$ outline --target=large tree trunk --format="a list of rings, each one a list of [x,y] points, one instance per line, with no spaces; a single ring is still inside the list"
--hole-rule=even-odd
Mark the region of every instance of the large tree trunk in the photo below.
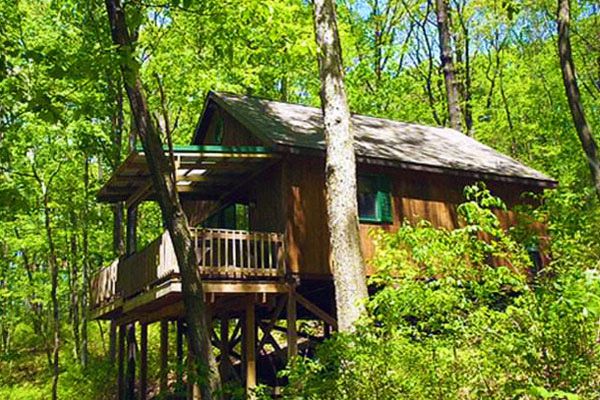
[[[121,164],[122,138],[124,124],[123,107],[123,97],[122,88],[120,85],[120,79],[116,82],[109,85],[114,93],[114,97],[116,101],[116,108],[114,109],[111,121],[113,141],[113,156],[111,162],[113,166],[113,172]],[[125,251],[125,244],[123,238],[123,221],[124,209],[122,201],[113,205],[113,250],[116,257],[122,256]]]
[[[182,290],[189,336],[189,345],[200,365],[198,369],[201,378],[199,383],[203,400],[216,397],[220,387],[220,378],[214,355],[211,348],[209,323],[204,302],[202,284],[197,267],[197,260],[187,219],[180,202],[172,172],[173,167],[165,155],[157,129],[153,124],[132,50],[132,44],[126,23],[125,14],[119,0],[105,0],[114,44],[118,46],[120,64],[123,80],[138,133],[142,143],[163,217],[172,239],[181,274]]]
[[[326,195],[330,241],[330,257],[334,277],[338,326],[340,331],[352,331],[355,323],[364,309],[363,300],[368,296],[363,258],[361,253],[358,226],[358,215],[354,142],[350,124],[350,115],[344,87],[341,49],[337,26],[334,0],[314,0],[314,19],[321,84],[321,97],[326,145],[327,149],[326,162]]]
[[[444,78],[447,97],[447,103],[450,127],[457,130],[461,130],[461,112],[459,102],[459,94],[457,89],[452,52],[447,0],[436,0],[436,9],[437,25],[439,37],[440,57]]]
[[[124,123],[123,106],[123,94],[120,79],[112,80],[112,73],[109,72],[109,86],[112,90],[116,104],[111,120],[112,133],[113,137],[113,155],[111,161],[114,172],[121,163],[122,139]],[[121,201],[113,205],[113,248],[114,256],[119,258],[125,254],[125,246],[123,230],[124,205]],[[109,360],[112,366],[116,360],[117,326],[115,321],[111,319],[109,333]]]
[[[558,46],[561,68],[565,90],[573,121],[583,149],[586,154],[593,181],[598,198],[600,199],[600,165],[598,157],[598,150],[597,145],[592,135],[591,129],[586,120],[580,97],[580,93],[577,82],[570,41],[569,27],[570,23],[570,0],[558,0]]]

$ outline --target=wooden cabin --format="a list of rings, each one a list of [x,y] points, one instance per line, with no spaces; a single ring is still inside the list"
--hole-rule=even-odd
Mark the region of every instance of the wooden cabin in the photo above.
[[[213,337],[223,374],[241,382],[248,390],[261,381],[276,387],[280,383],[274,376],[289,356],[310,350],[311,343],[335,329],[334,290],[330,268],[326,216],[324,162],[325,156],[321,109],[237,95],[210,92],[195,130],[192,145],[174,147],[178,190],[193,232],[206,300],[215,330]],[[511,207],[519,203],[523,192],[538,192],[557,185],[552,179],[454,130],[353,115],[356,144],[360,230],[363,253],[368,260],[376,251],[368,233],[373,227],[393,231],[404,221],[429,220],[436,226],[452,229],[458,226],[456,207],[463,200],[463,187],[476,181],[485,181],[490,189]],[[179,271],[168,232],[140,251],[133,251],[99,271],[92,281],[92,305],[94,318],[111,320],[119,327],[120,393],[126,385],[123,376],[125,328],[140,325],[144,342],[148,323],[162,323],[161,388],[167,390],[164,376],[168,354],[165,337],[170,321],[176,321],[178,334],[177,359],[182,363],[184,326]],[[140,202],[154,199],[153,190],[143,150],[131,153],[98,193],[98,202],[124,202],[131,214]],[[140,391],[146,398],[146,344],[141,343]],[[508,212],[501,215],[506,227],[514,223],[514,213]],[[299,318],[311,327],[310,332],[298,328]],[[136,232],[128,228],[129,242]]]

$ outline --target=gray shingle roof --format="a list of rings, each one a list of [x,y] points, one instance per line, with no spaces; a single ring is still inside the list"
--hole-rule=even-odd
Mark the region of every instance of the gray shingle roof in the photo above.
[[[352,123],[355,135],[356,156],[408,165],[428,167],[432,169],[452,170],[530,180],[545,186],[554,186],[555,182],[549,177],[453,129],[428,126],[360,115],[352,115]],[[252,133],[274,145],[321,150],[325,149],[321,110],[317,108],[237,95],[211,92],[209,100],[213,100],[249,129]]]

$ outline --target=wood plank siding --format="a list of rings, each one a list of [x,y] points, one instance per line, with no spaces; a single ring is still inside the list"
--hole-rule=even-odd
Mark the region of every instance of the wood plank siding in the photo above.
[[[288,254],[288,267],[294,273],[314,278],[330,275],[328,253],[328,231],[326,220],[324,160],[318,157],[307,157],[291,156],[286,159],[283,167],[285,180],[283,184],[286,204],[286,235]],[[474,183],[473,179],[430,173],[401,170],[393,168],[360,164],[356,167],[358,174],[371,174],[384,175],[390,177],[393,214],[392,224],[363,223],[359,225],[363,254],[367,260],[373,257],[375,250],[374,244],[368,233],[373,229],[397,230],[404,219],[414,223],[424,219],[429,221],[436,227],[454,229],[460,225],[456,209],[459,204],[464,201],[463,190],[465,186]],[[524,202],[520,194],[529,191],[540,191],[534,187],[496,182],[486,182],[493,194],[503,199],[509,208]],[[517,216],[514,211],[502,212],[498,211],[498,215],[504,228],[517,224]]]
[[[242,124],[232,117],[224,110],[220,108],[215,110],[206,131],[206,135],[204,143],[209,144],[216,144],[226,146],[261,146],[265,144],[249,132]],[[220,124],[222,124],[222,138],[221,143],[218,142],[216,133]]]

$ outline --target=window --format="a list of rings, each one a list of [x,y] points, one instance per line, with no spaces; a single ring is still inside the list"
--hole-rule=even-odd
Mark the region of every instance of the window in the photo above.
[[[223,135],[224,125],[223,118],[219,117],[216,123],[215,130],[215,144],[217,145],[221,145],[223,141]]]
[[[359,217],[360,222],[381,223],[392,223],[391,185],[388,176],[372,175],[359,175],[357,179],[357,185],[358,187],[357,194]]]
[[[537,244],[533,244],[527,247],[527,249],[528,253],[533,265],[533,273],[536,274],[542,270],[543,266],[543,261],[541,253],[538,245]]]
[[[235,203],[237,204],[232,204],[222,209],[205,220],[201,225],[206,228],[230,229],[245,230],[249,230],[248,206],[244,204]]]

